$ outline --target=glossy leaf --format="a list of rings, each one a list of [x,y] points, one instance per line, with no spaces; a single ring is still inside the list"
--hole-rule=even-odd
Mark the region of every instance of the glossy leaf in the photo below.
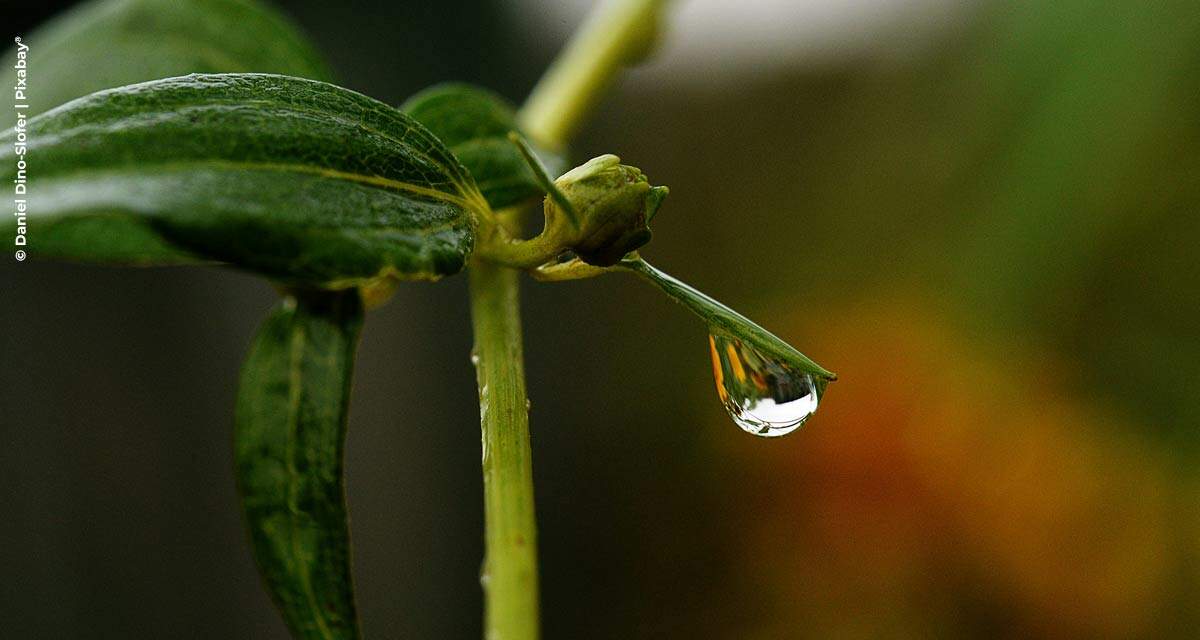
[[[442,84],[422,91],[405,102],[401,109],[426,127],[445,143],[471,173],[490,205],[496,209],[543,197],[546,193],[537,176],[508,136],[510,132],[518,131],[514,109],[502,97],[480,88],[462,84]],[[557,175],[567,168],[562,157],[541,149],[536,152],[552,175]]]
[[[343,457],[354,356],[362,319],[362,306],[356,291],[311,293],[285,298],[260,328],[243,366],[237,400],[234,446],[237,483],[256,561],[271,594],[295,638],[327,640],[360,637],[352,586],[349,532],[343,482]]]
[[[38,159],[30,187],[29,255],[145,264],[203,259],[225,262],[289,283],[334,288],[374,285],[391,278],[435,278],[461,270],[472,247],[476,217],[490,212],[468,173],[440,141],[402,112],[360,94],[325,83],[266,74],[218,74],[166,79],[96,93],[36,117],[28,123],[29,157]],[[14,129],[0,134],[0,180],[14,179]],[[11,215],[0,226],[14,225]]]
[[[30,115],[36,115],[65,102],[99,90],[192,73],[239,72],[275,73],[321,80],[331,80],[329,68],[294,25],[275,10],[254,0],[97,0],[79,5],[24,37],[31,49],[34,78],[29,94]],[[15,71],[6,67],[0,86],[11,87]]]

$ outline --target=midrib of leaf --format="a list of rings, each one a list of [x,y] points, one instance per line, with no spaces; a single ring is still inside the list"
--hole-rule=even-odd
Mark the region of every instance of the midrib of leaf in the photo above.
[[[51,178],[55,180],[66,180],[75,175],[122,174],[136,174],[150,168],[166,171],[173,171],[197,168],[212,168],[226,170],[268,171],[287,172],[312,175],[388,189],[393,191],[412,194],[453,205],[464,210],[478,211],[480,204],[469,199],[432,188],[379,176],[361,174],[296,163],[245,162],[226,160],[189,160],[153,163],[140,163],[125,169],[115,169],[106,171],[80,170],[68,173],[55,174]],[[415,229],[423,235],[453,226],[452,222],[442,225]]]
[[[288,493],[289,517],[292,524],[289,531],[294,566],[301,567],[306,565],[297,532],[299,525],[299,485],[302,481],[295,464],[296,454],[296,443],[298,439],[303,382],[303,356],[307,339],[303,323],[296,321],[293,315],[293,329],[292,338],[289,343],[289,389],[288,412],[287,466],[289,475]],[[332,639],[332,635],[326,623],[324,613],[318,603],[308,571],[299,571],[299,575],[310,610],[322,637]]]
[[[279,113],[295,113],[321,117],[371,134],[402,147],[414,156],[428,163],[452,179],[454,185],[460,193],[470,193],[479,189],[473,184],[464,168],[450,166],[438,159],[387,132],[368,125],[359,120],[352,119],[334,112],[310,110],[291,105],[279,109]],[[238,105],[251,104],[274,105],[275,103],[263,100],[253,100],[242,102],[215,100],[204,103],[206,105]],[[417,130],[411,125],[406,125],[406,131]],[[436,140],[435,136],[426,132],[418,131]]]

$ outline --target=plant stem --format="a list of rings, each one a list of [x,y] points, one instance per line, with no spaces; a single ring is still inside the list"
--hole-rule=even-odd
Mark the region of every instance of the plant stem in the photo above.
[[[533,640],[539,636],[536,526],[519,308],[518,271],[476,259],[470,270],[471,305],[475,337],[475,353],[481,412],[486,540],[486,555],[482,576],[486,599],[486,640]]]
[[[476,258],[470,267],[470,290],[481,413],[486,536],[486,555],[481,579],[486,599],[485,640],[537,640],[539,634],[536,524],[519,306],[518,271]],[[663,0],[607,0],[593,13],[533,92],[518,116],[527,132],[542,143],[562,147],[619,69],[649,50]]]
[[[545,145],[561,147],[570,139],[611,82],[624,66],[634,63],[651,51],[657,39],[659,18],[667,0],[606,0],[592,13],[534,88],[519,115],[522,127],[529,136]]]

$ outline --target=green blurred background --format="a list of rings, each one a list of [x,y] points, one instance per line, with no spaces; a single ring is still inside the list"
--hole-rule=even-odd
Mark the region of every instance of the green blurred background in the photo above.
[[[770,442],[745,435],[726,418],[712,388],[703,328],[683,310],[629,278],[524,286],[546,638],[667,638],[1194,637],[1200,617],[1200,270],[1200,6],[1188,1],[1069,0],[1042,2],[696,0],[682,3],[659,57],[625,77],[574,146],[575,160],[614,152],[672,190],[645,256],[752,317],[841,375],[816,415],[798,434]],[[15,638],[286,638],[254,571],[235,505],[229,445],[236,371],[249,338],[276,296],[267,285],[243,273],[197,268],[137,270],[3,261],[0,274],[0,636]],[[347,466],[360,602],[368,638],[478,638],[481,634],[482,507],[478,421],[463,278],[407,286],[368,319],[357,369]],[[589,3],[466,0],[437,2],[282,2],[327,55],[343,84],[394,104],[442,79],[479,83],[520,102]],[[48,2],[26,11],[0,4],[6,30],[21,35],[69,3]]]

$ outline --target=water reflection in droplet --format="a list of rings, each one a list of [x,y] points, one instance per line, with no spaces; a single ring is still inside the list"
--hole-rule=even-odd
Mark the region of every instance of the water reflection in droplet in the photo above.
[[[717,392],[729,415],[738,426],[749,433],[764,437],[773,437],[785,435],[799,428],[816,410],[826,382],[807,373],[795,372],[785,365],[766,356],[738,339],[710,333],[709,343]]]

